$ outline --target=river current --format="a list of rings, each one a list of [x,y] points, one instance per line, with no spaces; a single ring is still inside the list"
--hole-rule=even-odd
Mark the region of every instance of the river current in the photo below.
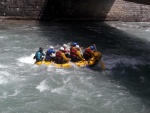
[[[6,24],[0,25],[0,93],[0,113],[150,113],[150,23],[146,22],[145,23],[125,22],[51,22],[43,22],[27,21]],[[106,70],[102,72],[100,65],[98,64],[91,69],[85,68],[81,68],[74,66],[68,69],[59,69],[52,66],[40,66],[34,65],[33,56],[40,46],[44,48],[45,52],[51,45],[57,50],[65,43],[69,45],[73,42],[77,42],[83,49],[95,43],[97,48],[103,55],[102,60],[106,66]]]

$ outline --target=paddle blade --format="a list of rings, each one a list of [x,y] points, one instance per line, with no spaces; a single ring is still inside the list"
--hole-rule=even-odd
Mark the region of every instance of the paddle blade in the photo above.
[[[106,67],[104,63],[105,62],[100,62],[100,65],[103,71],[104,69],[105,71]]]

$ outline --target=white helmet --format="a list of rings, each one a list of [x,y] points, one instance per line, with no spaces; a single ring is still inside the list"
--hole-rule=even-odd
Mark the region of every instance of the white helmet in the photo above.
[[[79,49],[80,48],[79,45],[75,45],[77,46],[75,47]]]
[[[64,48],[62,47],[61,46],[59,50],[62,50],[63,52]]]
[[[52,46],[50,46],[50,49],[54,49],[54,47]]]
[[[67,47],[67,45],[65,44],[63,44],[63,47]]]

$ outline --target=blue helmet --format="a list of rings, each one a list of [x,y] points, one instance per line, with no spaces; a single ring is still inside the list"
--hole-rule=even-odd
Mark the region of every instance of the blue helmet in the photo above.
[[[74,42],[73,45],[74,46],[76,46],[78,44]]]
[[[94,46],[90,46],[90,49],[93,50],[96,48]]]

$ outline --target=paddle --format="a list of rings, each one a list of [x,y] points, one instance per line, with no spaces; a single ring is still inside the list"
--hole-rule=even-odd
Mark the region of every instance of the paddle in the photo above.
[[[104,70],[106,69],[105,63],[101,61],[101,58],[100,61],[100,65],[103,71]],[[96,45],[94,43],[93,46],[94,46],[96,51],[97,51]]]
[[[84,47],[81,47],[80,50],[80,52],[83,58],[83,53],[81,49]],[[87,67],[89,68],[89,67],[86,60],[84,61],[86,66]]]
[[[84,47],[80,47],[80,52],[83,58],[83,53],[81,49]]]

